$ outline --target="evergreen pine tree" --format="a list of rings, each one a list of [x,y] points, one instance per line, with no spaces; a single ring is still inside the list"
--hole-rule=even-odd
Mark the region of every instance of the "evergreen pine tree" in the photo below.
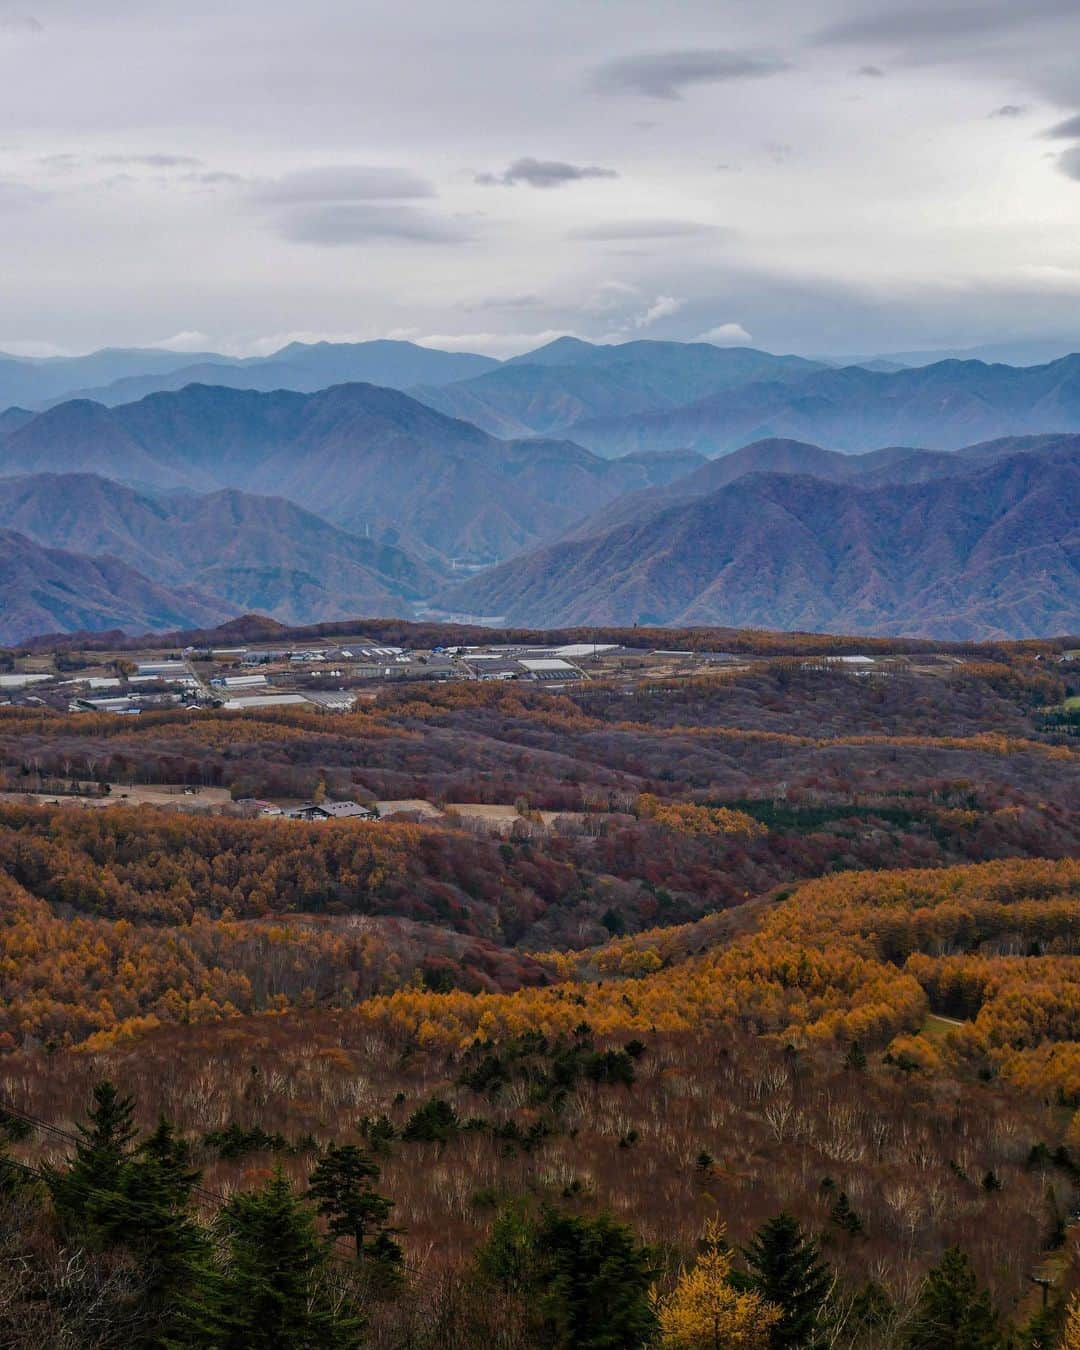
[[[533,1239],[535,1257],[533,1289],[542,1326],[542,1343],[554,1350],[612,1350],[648,1344],[656,1329],[656,1314],[650,1298],[650,1288],[656,1274],[652,1251],[639,1245],[630,1229],[604,1214],[591,1218],[565,1215],[549,1209],[542,1212]]]
[[[852,1206],[845,1191],[840,1191],[837,1200],[830,1213],[830,1222],[844,1232],[853,1237],[860,1233],[863,1227],[862,1221]]]
[[[133,1256],[142,1282],[137,1297],[143,1331],[131,1344],[149,1347],[203,1345],[201,1304],[209,1297],[212,1280],[210,1269],[211,1244],[205,1230],[187,1210],[187,1198],[197,1173],[180,1196],[171,1160],[145,1156],[131,1163],[122,1175],[119,1192],[104,1204],[99,1214],[100,1232]]]
[[[316,1235],[313,1216],[298,1200],[280,1168],[260,1190],[238,1194],[220,1215],[228,1250],[224,1274],[214,1298],[208,1343],[216,1350],[341,1350],[358,1344],[359,1323],[335,1315],[323,1285],[328,1253]]]
[[[94,1087],[88,1121],[77,1125],[79,1137],[74,1156],[66,1170],[47,1169],[45,1175],[58,1216],[67,1229],[84,1230],[84,1236],[90,1236],[103,1224],[108,1228],[110,1207],[120,1191],[125,1172],[131,1162],[133,1142],[137,1132],[134,1125],[134,1099],[128,1096],[121,1096],[114,1085],[106,1079]]]
[[[190,1164],[190,1146],[187,1141],[177,1136],[171,1123],[161,1114],[157,1127],[139,1145],[137,1151],[139,1158],[156,1165],[162,1185],[166,1187],[174,1204],[182,1206],[187,1204],[193,1187],[198,1183],[201,1173],[199,1169]]]
[[[138,1278],[129,1301],[127,1343],[134,1348],[207,1344],[197,1333],[196,1307],[209,1279],[210,1240],[187,1210],[191,1189],[200,1174],[187,1163],[187,1149],[164,1118],[148,1138],[135,1147],[134,1101],[106,1081],[95,1086],[87,1123],[78,1125],[79,1139],[67,1170],[47,1169],[45,1175],[58,1217],[70,1237],[95,1249],[125,1251],[131,1258]]]
[[[649,1291],[656,1272],[652,1250],[639,1245],[630,1229],[604,1214],[594,1218],[566,1215],[548,1207],[533,1217],[518,1203],[501,1212],[477,1257],[481,1273],[517,1299],[528,1324],[529,1344],[549,1350],[618,1350],[650,1344],[657,1330],[657,1316]]]
[[[389,1227],[388,1221],[393,1202],[375,1192],[374,1185],[380,1178],[381,1170],[368,1153],[353,1145],[331,1146],[319,1160],[309,1179],[310,1196],[318,1201],[318,1212],[327,1219],[329,1231],[337,1237],[346,1237],[354,1243],[358,1260],[373,1256],[377,1245],[381,1259],[396,1263],[401,1261],[401,1249],[393,1239],[394,1230]]]
[[[944,1345],[953,1350],[993,1350],[1003,1344],[998,1318],[987,1291],[981,1288],[966,1256],[958,1247],[952,1247],[945,1252],[940,1263],[928,1273],[917,1305],[914,1325],[908,1341],[911,1350],[940,1350]]]
[[[817,1247],[813,1240],[803,1233],[796,1219],[788,1213],[781,1213],[761,1227],[751,1243],[743,1252],[750,1269],[746,1284],[782,1311],[781,1320],[772,1328],[770,1344],[776,1350],[786,1347],[810,1347],[817,1344],[817,1327],[822,1308],[830,1289],[831,1277],[827,1267],[819,1261]]]
[[[867,1057],[859,1042],[854,1040],[849,1048],[845,1057],[844,1064],[845,1068],[860,1072],[867,1068]]]

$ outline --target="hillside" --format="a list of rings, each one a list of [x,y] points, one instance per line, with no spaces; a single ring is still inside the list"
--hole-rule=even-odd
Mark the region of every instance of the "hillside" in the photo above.
[[[496,370],[439,389],[419,388],[412,391],[416,397],[445,413],[468,420],[499,436],[563,435],[585,420],[667,409],[759,380],[798,381],[822,365],[797,357],[776,356],[748,348],[719,348],[706,343],[639,341],[617,344],[592,344],[564,337],[537,351],[509,361]],[[653,448],[643,441],[637,449]],[[668,442],[666,449],[682,448]]]
[[[804,475],[832,482],[874,487],[890,483],[914,484],[971,472],[974,466],[1014,454],[1080,447],[1080,436],[1011,437],[970,446],[958,451],[931,451],[899,446],[848,455],[797,440],[771,439],[754,442],[719,458],[708,460],[668,484],[644,491],[630,492],[572,528],[567,537],[585,538],[625,523],[657,514],[675,503],[705,496],[753,473],[779,473]]]
[[[368,532],[429,557],[503,558],[562,532],[568,525],[624,492],[671,479],[693,462],[684,455],[641,454],[613,464],[568,441],[503,442],[462,421],[444,416],[400,392],[367,384],[348,384],[307,395],[285,391],[262,393],[195,385],[110,409],[85,400],[61,404],[19,427],[0,443],[4,473],[93,472],[145,489],[190,489],[204,493],[225,487],[284,496],[356,533]]]
[[[575,439],[600,454],[617,455],[636,449],[692,448],[708,455],[722,454],[754,440],[776,438],[807,440],[850,453],[890,445],[915,445],[945,451],[994,437],[1080,430],[1080,355],[1072,355],[1043,366],[1024,368],[951,360],[917,369],[881,372],[854,366],[811,373],[794,385],[762,381],[706,398],[672,411],[611,416],[580,421],[573,426]]]
[[[94,557],[38,545],[19,532],[0,529],[0,642],[15,643],[32,635],[86,630],[97,631],[120,627],[130,632],[160,631],[171,627],[220,621],[239,612],[227,602],[186,587],[175,589],[160,585],[113,557]]]
[[[87,554],[110,554],[156,581],[170,586],[189,585],[245,611],[256,610],[286,622],[316,622],[350,614],[409,615],[412,601],[428,595],[439,579],[426,565],[395,546],[349,535],[282,498],[256,496],[229,489],[206,495],[179,494],[151,499],[113,481],[89,474],[38,475],[0,480],[0,527],[16,530],[40,544]]]
[[[959,476],[909,485],[861,486],[785,474],[752,474],[714,492],[588,537],[564,541],[502,565],[444,593],[440,602],[451,608],[503,616],[510,622],[625,623],[709,623],[957,638],[1036,635],[1073,629],[1080,623],[1080,452],[1075,445],[1054,451],[1017,455]]]
[[[877,1334],[880,1310],[905,1329],[924,1274],[956,1242],[1019,1325],[1030,1274],[1062,1247],[1055,1218],[1074,1209],[1080,1065],[1077,1050],[1076,752],[1037,713],[1064,693],[1067,676],[1019,648],[873,681],[787,658],[675,681],[627,673],[627,688],[586,681],[562,693],[498,682],[387,689],[349,713],[166,711],[133,720],[9,707],[0,717],[0,892],[9,960],[0,1012],[0,1099],[31,1128],[3,1119],[8,1156],[27,1168],[62,1159],[93,1085],[104,1077],[136,1096],[140,1127],[170,1119],[185,1168],[203,1169],[195,1214],[206,1224],[223,1195],[252,1194],[280,1169],[301,1194],[330,1145],[353,1144],[388,1200],[405,1259],[391,1296],[356,1304],[381,1327],[373,1350],[402,1346],[401,1323],[431,1328],[472,1286],[476,1252],[500,1216],[548,1204],[580,1223],[612,1210],[654,1247],[666,1288],[695,1253],[702,1224],[722,1214],[735,1250],[782,1209],[796,1215],[834,1275],[838,1317],[876,1280],[875,1303],[842,1350],[902,1350]],[[114,791],[90,809],[60,791],[68,776],[115,778],[146,784],[215,783],[235,797],[306,798],[321,783],[331,798],[454,793],[586,815],[563,828],[521,815],[507,836],[462,827],[460,820],[284,822],[177,792],[175,809],[135,805]],[[8,1208],[9,1244],[36,1257],[0,1314],[20,1316],[71,1262],[45,1186]],[[449,1344],[527,1350],[557,1341],[501,1334],[502,1316]],[[82,1305],[74,1294],[46,1307],[71,1321]],[[55,802],[31,807],[24,795],[47,782]],[[842,1192],[861,1227],[834,1218]],[[498,1295],[482,1283],[474,1296],[485,1310]]]

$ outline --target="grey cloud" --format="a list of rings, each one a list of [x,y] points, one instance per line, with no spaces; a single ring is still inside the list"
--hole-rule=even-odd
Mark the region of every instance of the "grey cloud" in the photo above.
[[[836,22],[819,31],[816,41],[829,44],[862,44],[879,42],[901,44],[928,39],[974,38],[1028,24],[1041,18],[1069,17],[1075,13],[1075,0],[1027,0],[1024,5],[1015,4],[1012,0],[995,0],[991,3],[931,6],[918,9],[892,4],[878,12]]]
[[[1013,119],[1024,116],[1028,111],[1027,105],[1004,104],[994,110],[988,115],[992,118],[996,118]]]
[[[33,15],[23,14],[0,16],[0,31],[30,33],[39,33],[43,31],[43,25]]]
[[[43,203],[48,199],[48,194],[18,180],[0,180],[0,211],[20,210]]]
[[[1080,144],[1064,152],[1059,156],[1058,165],[1060,171],[1071,178],[1080,182]]]
[[[230,171],[213,170],[194,172],[185,174],[182,181],[205,187],[232,186],[240,186],[250,181],[242,175]]]
[[[592,72],[591,83],[593,88],[603,93],[634,94],[665,100],[679,100],[686,86],[774,76],[787,69],[787,63],[765,55],[720,49],[704,49],[647,53],[615,60],[598,67]]]
[[[430,183],[411,171],[394,167],[345,165],[318,167],[294,171],[254,186],[251,199],[258,204],[275,206],[309,203],[341,203],[386,200],[408,200],[434,197],[435,191]]]
[[[560,161],[542,161],[527,156],[514,161],[500,174],[483,173],[475,175],[475,183],[487,186],[513,186],[519,183],[542,189],[557,188],[573,182],[591,179],[611,179],[619,176],[615,170],[594,165],[582,166]]]
[[[198,168],[204,162],[195,156],[165,153],[148,153],[146,154],[118,154],[98,156],[96,161],[101,164],[137,166],[155,168]]]
[[[409,206],[384,205],[350,202],[338,202],[283,213],[276,222],[282,236],[294,242],[334,246],[383,241],[442,243],[462,242],[471,236],[456,222],[444,220],[423,209]]]
[[[546,307],[546,303],[539,295],[531,293],[501,297],[490,297],[468,302],[462,308],[467,312],[479,312],[491,310],[534,310]]]
[[[602,223],[577,229],[570,233],[571,238],[592,241],[615,241],[660,239],[719,233],[718,228],[705,223],[687,220],[628,220]]]
[[[1080,113],[1055,125],[1043,133],[1045,137],[1053,139],[1080,139]]]
[[[867,64],[858,68],[856,72],[860,77],[871,78],[883,78],[885,74],[884,70],[880,67],[872,64]]]
[[[68,173],[94,166],[139,167],[158,169],[169,169],[173,168],[196,169],[203,165],[203,160],[189,155],[156,152],[139,154],[116,153],[91,156],[85,156],[70,152],[59,152],[38,158],[38,163],[50,173]]]

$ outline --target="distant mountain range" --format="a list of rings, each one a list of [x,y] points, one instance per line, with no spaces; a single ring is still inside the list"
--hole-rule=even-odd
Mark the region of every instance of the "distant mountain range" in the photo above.
[[[1080,430],[1080,355],[1073,355],[1047,365],[1024,368],[949,361],[917,369],[882,372],[856,367],[817,371],[793,384],[757,381],[676,409],[582,420],[572,427],[575,440],[600,454],[615,456],[641,449],[691,448],[707,456],[721,455],[755,440],[774,437],[807,440],[851,453],[897,444],[949,450],[994,437]]]
[[[506,362],[399,342],[293,344],[264,359],[114,350],[51,362],[0,358],[0,394],[18,385],[24,395],[0,414],[0,529],[8,531],[7,630],[24,632],[67,594],[72,615],[117,626],[102,577],[121,579],[134,624],[159,611],[172,627],[251,609],[293,624],[357,615],[408,615],[430,604],[529,623],[702,622],[960,637],[1049,633],[1079,608],[1073,518],[1080,518],[1073,459],[1080,422],[1080,354],[1026,368],[950,360],[913,368],[836,366],[742,348],[650,341],[603,345],[562,338]],[[54,583],[40,603],[22,603],[33,548],[65,552],[42,561]],[[55,397],[73,381],[104,390],[101,399]],[[74,584],[82,558],[88,587]]]
[[[173,589],[154,582],[116,558],[87,556],[56,548],[46,548],[16,531],[0,529],[0,643],[14,644],[30,636],[87,630],[100,631],[118,628],[134,634],[208,623],[217,623],[237,615],[238,610],[214,597],[203,596],[192,588]]]
[[[260,390],[290,389],[311,392],[339,383],[361,381],[401,389],[420,384],[437,385],[476,376],[499,365],[498,360],[477,354],[446,352],[403,341],[377,340],[358,343],[291,343],[267,357],[234,358],[215,353],[180,353],[151,349],[105,349],[85,356],[37,359],[0,356],[0,409],[7,405],[40,408],[65,399],[88,397],[107,406],[133,401],[150,393],[179,389],[196,382]]]
[[[345,383],[366,383],[405,392],[428,407],[503,439],[564,436],[609,459],[638,451],[694,450],[711,458],[765,437],[801,439],[853,453],[895,443],[950,450],[994,436],[1080,430],[1080,354],[1037,365],[1012,366],[951,358],[909,368],[881,358],[845,367],[745,348],[647,340],[601,345],[566,336],[505,362],[470,353],[446,352],[401,341],[291,344],[267,357],[236,359],[212,353],[189,355],[157,351],[103,351],[85,357],[32,361],[0,357],[0,413],[0,436],[34,411],[84,397],[107,408],[128,405],[155,393],[181,391],[194,384],[264,392],[318,392]]]
[[[925,478],[925,460],[908,452],[914,482],[903,482],[902,454],[887,471],[880,459],[850,481],[798,473],[756,472],[752,451],[744,452],[743,474],[715,489],[698,470],[700,492],[682,496],[658,511],[646,500],[620,521],[530,553],[447,590],[439,600],[446,608],[531,624],[712,624],[956,638],[1036,635],[1080,629],[1080,436],[1021,446],[974,447],[954,461],[957,473]],[[815,446],[783,449],[791,464],[835,465]],[[774,441],[760,452],[763,466],[783,456]],[[892,473],[892,480],[866,487],[879,472]]]
[[[307,395],[281,391],[269,394],[195,385],[110,409],[84,399],[65,403],[18,424],[0,443],[3,474],[94,472],[142,489],[212,491],[226,487],[283,496],[355,533],[370,533],[431,559],[500,559],[560,533],[569,525],[627,490],[670,481],[700,463],[700,456],[639,454],[611,463],[566,440],[499,441],[467,422],[447,417],[397,391],[354,383]]]
[[[1080,350],[1080,330],[1070,339],[1029,339],[1007,340],[973,346],[909,350],[880,354],[872,358],[852,357],[835,360],[836,365],[861,365],[872,369],[876,362],[893,368],[923,366],[947,360],[978,361],[990,363],[1003,363],[1015,366],[1030,366],[1048,363]]]
[[[560,435],[591,419],[664,411],[757,382],[796,383],[825,366],[793,356],[777,356],[747,348],[720,348],[704,343],[637,341],[620,344],[594,344],[563,337],[536,351],[514,359],[492,371],[436,389],[413,389],[414,396],[450,416],[464,418],[498,436]]]

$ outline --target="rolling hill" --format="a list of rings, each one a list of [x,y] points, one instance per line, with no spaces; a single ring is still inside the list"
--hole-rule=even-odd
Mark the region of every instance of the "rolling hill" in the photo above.
[[[351,383],[308,395],[292,392],[261,393],[195,385],[110,409],[85,399],[64,403],[19,426],[0,442],[3,474],[94,472],[148,491],[186,489],[204,493],[228,487],[283,496],[353,532],[370,533],[431,559],[506,557],[563,532],[570,524],[626,491],[672,480],[698,461],[692,456],[643,453],[610,463],[571,442],[559,440],[500,441],[466,422],[446,417],[397,390]]]
[[[795,474],[751,473],[709,493],[579,539],[565,540],[499,566],[443,593],[439,602],[449,609],[502,616],[509,622],[714,624],[960,639],[1042,635],[1080,628],[1080,450],[1075,442],[986,462],[971,459],[969,472],[923,482],[870,487]]]
[[[189,586],[221,604],[221,610],[259,611],[288,623],[318,622],[356,613],[408,617],[413,601],[429,595],[441,579],[429,567],[393,545],[351,536],[283,498],[256,496],[229,489],[206,495],[179,494],[151,499],[101,476],[41,474],[0,480],[0,528],[17,531],[36,543],[85,555],[107,555],[117,558],[155,582],[172,587]]]
[[[135,633],[220,622],[239,613],[236,607],[190,588],[173,589],[156,583],[116,558],[90,556],[40,545],[16,531],[0,529],[0,643],[12,644],[34,635],[81,631],[103,631],[118,628]]]

